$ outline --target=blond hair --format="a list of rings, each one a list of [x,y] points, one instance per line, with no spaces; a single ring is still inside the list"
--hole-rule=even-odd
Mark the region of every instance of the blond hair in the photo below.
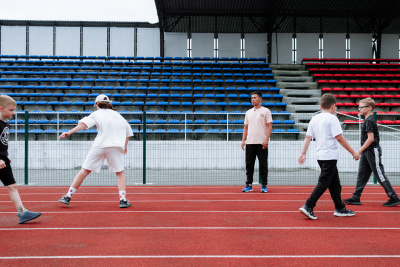
[[[365,98],[359,101],[360,103],[364,103],[368,106],[372,107],[373,110],[375,107],[375,101],[371,98],[367,97],[369,98]]]
[[[337,103],[336,97],[333,94],[327,93],[323,95],[320,100],[320,105],[322,109],[328,109],[333,105]]]
[[[9,105],[16,105],[16,101],[12,98],[6,95],[0,95],[0,106],[5,107]]]

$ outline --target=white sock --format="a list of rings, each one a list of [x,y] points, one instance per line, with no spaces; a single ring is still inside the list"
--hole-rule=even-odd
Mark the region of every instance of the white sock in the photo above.
[[[71,186],[67,194],[65,195],[68,197],[72,197],[72,196],[76,191],[78,189],[76,189],[72,187]]]
[[[126,201],[126,191],[119,191],[120,200]]]

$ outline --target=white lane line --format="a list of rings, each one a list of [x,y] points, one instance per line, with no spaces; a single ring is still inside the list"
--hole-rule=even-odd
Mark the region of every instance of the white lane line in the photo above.
[[[168,211],[169,210],[155,211],[147,210],[139,211],[134,210],[132,211],[126,210],[122,211],[120,210],[110,211],[44,211],[41,213],[48,214],[68,214],[72,213],[76,214],[95,213],[299,213],[299,210],[281,211],[251,211],[247,210],[239,211],[224,211],[210,210],[212,211],[202,210],[197,211],[195,210],[187,210],[189,211],[181,210],[176,211],[172,210]],[[367,211],[355,211],[358,213],[400,213],[400,210],[396,211],[395,210],[389,211]],[[331,210],[329,211],[315,211],[318,213],[332,213],[335,211]],[[0,214],[16,214],[16,212],[0,212]]]
[[[164,192],[160,193],[154,193],[128,192],[128,194],[133,195],[235,195],[250,196],[259,195],[255,193],[245,193],[241,192],[237,193],[220,193],[216,192],[204,193],[168,193]],[[298,193],[293,193],[289,192],[285,193],[278,193],[270,192],[266,194],[262,194],[262,196],[275,195],[310,195],[311,193],[312,192]],[[66,192],[57,192],[37,193],[38,192],[32,193],[26,193],[26,192],[22,194],[25,195],[61,195]],[[110,193],[94,193],[78,192],[80,193],[75,193],[75,195],[118,195],[118,192]],[[378,193],[363,193],[363,195],[386,195],[385,191]],[[1,193],[0,196],[9,196],[9,194],[7,193]],[[329,195],[329,191],[323,194],[325,195]],[[353,194],[351,193],[343,193],[342,191],[342,195],[347,194]]]
[[[46,231],[51,230],[114,230],[400,230],[400,227],[63,227],[45,228],[41,228],[0,228],[0,231],[38,231],[42,230]]]
[[[237,200],[239,199],[229,200],[224,199],[218,200],[196,199],[189,200],[187,199],[168,200],[160,199],[155,199],[153,200],[131,200],[130,202],[134,203],[151,202],[158,202],[156,203],[165,202],[305,202],[306,200],[307,199],[295,200],[288,200],[270,199],[266,199],[254,200],[250,199]],[[38,200],[25,200],[22,202],[27,203],[55,203],[58,201],[54,200],[52,201]],[[117,201],[77,201],[73,200],[73,203],[114,203]],[[375,203],[380,201],[378,200],[363,200],[363,202],[371,202]],[[332,202],[332,200],[321,200],[321,199],[317,201],[320,202]],[[9,200],[7,201],[0,201],[0,203],[10,203],[11,201]]]
[[[297,258],[400,258],[400,255],[98,255],[66,256],[61,255],[57,256],[16,256],[0,257],[0,260],[13,260],[36,259],[167,259],[171,258],[174,259],[181,258],[179,259],[190,258],[204,258],[239,259],[249,258],[252,259],[274,259]]]

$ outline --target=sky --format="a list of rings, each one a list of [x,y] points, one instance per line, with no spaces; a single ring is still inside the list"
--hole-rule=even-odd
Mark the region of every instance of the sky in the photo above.
[[[136,22],[144,22],[157,23],[158,19],[154,0],[0,0],[0,20],[40,20],[73,21],[113,21]]]

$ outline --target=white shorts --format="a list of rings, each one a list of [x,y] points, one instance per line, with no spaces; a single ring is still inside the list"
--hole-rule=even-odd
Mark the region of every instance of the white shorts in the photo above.
[[[100,171],[105,159],[107,160],[108,166],[109,171],[114,172],[120,172],[124,170],[124,166],[123,153],[121,148],[117,147],[108,147],[106,148],[91,148],[82,166],[82,168],[86,169],[91,171],[100,172]]]

